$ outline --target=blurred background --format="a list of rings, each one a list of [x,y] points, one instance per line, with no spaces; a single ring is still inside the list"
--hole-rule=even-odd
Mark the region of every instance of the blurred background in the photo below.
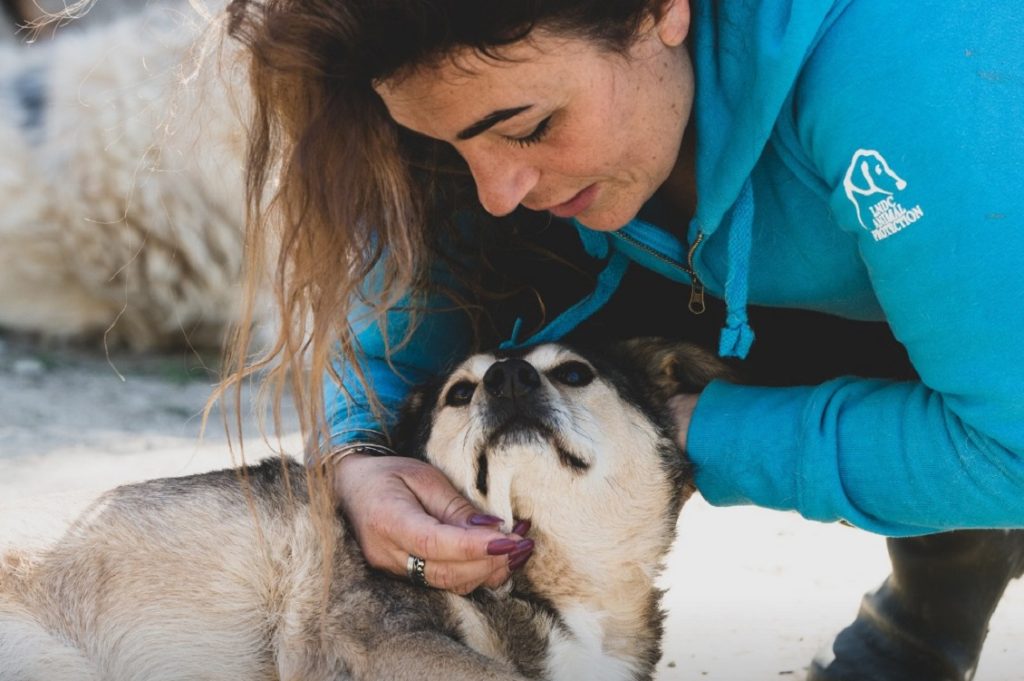
[[[256,406],[244,408],[245,449],[230,453],[218,411],[201,435],[202,410],[218,375],[219,349],[227,328],[237,320],[243,215],[242,164],[246,102],[243,76],[230,50],[219,50],[218,5],[182,0],[99,0],[79,18],[66,18],[34,33],[18,27],[65,8],[53,0],[0,0],[0,513],[0,544],[45,541],[101,490],[128,481],[209,470],[282,452],[302,456],[294,416],[286,408],[281,438],[262,438]],[[743,681],[802,678],[811,656],[854,616],[862,593],[878,585],[889,571],[882,539],[846,527],[808,523],[793,515],[753,509],[713,509],[697,497],[683,510],[676,547],[663,578],[669,622],[659,680],[732,679]],[[1014,582],[996,614],[977,678],[982,681],[1024,680],[1024,586]],[[266,329],[269,316],[256,321]]]
[[[34,30],[17,27],[41,19],[43,9],[57,9],[56,3],[35,5],[35,0],[4,0],[6,11],[0,61],[0,328],[51,339],[142,351],[191,347],[201,350],[219,348],[226,329],[237,317],[243,211],[242,168],[246,107],[243,74],[230,49],[222,50],[218,7],[182,0],[147,2],[101,0]]]
[[[198,446],[202,408],[219,376],[220,348],[239,311],[243,214],[242,169],[246,107],[244,77],[222,35],[218,5],[196,0],[102,0],[65,6],[60,0],[0,0],[0,383],[0,477],[6,493],[28,495],[87,483],[92,486],[231,464],[223,425],[216,410],[202,449],[186,457],[177,452]],[[243,410],[248,445],[262,445],[254,406]],[[286,433],[296,427],[286,411]]]

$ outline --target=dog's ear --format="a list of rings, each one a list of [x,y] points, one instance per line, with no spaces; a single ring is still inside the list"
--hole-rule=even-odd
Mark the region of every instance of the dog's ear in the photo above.
[[[720,359],[707,350],[691,343],[653,337],[643,337],[623,341],[617,344],[616,351],[627,361],[639,369],[646,378],[655,398],[661,402],[677,394],[698,392],[712,380],[717,379],[736,380],[735,372]]]
[[[423,447],[429,439],[433,408],[436,401],[437,387],[432,385],[422,385],[413,388],[409,393],[401,405],[396,423],[390,432],[390,440],[394,449],[401,455],[424,459]]]

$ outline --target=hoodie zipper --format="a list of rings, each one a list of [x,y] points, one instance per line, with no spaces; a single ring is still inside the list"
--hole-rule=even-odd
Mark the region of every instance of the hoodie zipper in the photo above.
[[[704,234],[698,231],[697,235],[687,254],[687,271],[691,278],[691,292],[688,307],[691,313],[697,315],[704,314],[706,307],[704,296],[704,285],[696,273],[693,262],[696,251],[698,247],[703,240]]]
[[[685,273],[691,279],[691,291],[688,306],[689,311],[693,314],[698,315],[703,314],[706,309],[704,297],[705,287],[693,268],[693,260],[697,248],[704,238],[703,233],[698,233],[695,240],[688,250],[686,266],[672,259],[645,243],[625,233],[619,231],[614,233],[615,237],[624,240],[660,261],[679,271]]]

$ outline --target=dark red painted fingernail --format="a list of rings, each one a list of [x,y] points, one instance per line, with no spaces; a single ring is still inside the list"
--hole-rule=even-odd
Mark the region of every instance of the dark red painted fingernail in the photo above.
[[[510,565],[515,563],[525,556],[527,556],[532,553],[533,549],[528,547],[527,549],[519,550],[514,551],[508,554],[508,560]]]
[[[492,540],[487,546],[487,551],[488,555],[503,555],[508,554],[516,550],[518,545],[514,540],[505,538]]]
[[[518,554],[509,554],[510,556],[508,567],[510,571],[516,571],[523,567],[532,555],[532,549]],[[514,555],[515,555],[515,558],[511,558]]]
[[[475,514],[469,518],[469,524],[476,526],[493,526],[503,524],[504,520],[492,515],[484,514]]]
[[[524,536],[528,533],[532,526],[531,521],[527,519],[524,519],[517,522],[513,528],[512,533],[520,536]]]
[[[510,571],[514,571],[520,568],[529,558],[532,554],[534,547],[534,541],[529,539],[525,539],[518,542],[514,551],[508,553],[508,566]]]

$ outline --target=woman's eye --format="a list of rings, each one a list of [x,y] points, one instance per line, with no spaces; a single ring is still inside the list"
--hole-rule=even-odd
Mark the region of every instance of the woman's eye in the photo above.
[[[595,377],[593,370],[587,364],[577,361],[571,361],[563,364],[552,370],[549,374],[557,381],[571,387],[582,387],[592,382]]]
[[[506,138],[510,143],[518,146],[525,147],[540,142],[549,130],[552,116],[548,116],[539,123],[533,131],[526,135],[521,137],[510,137]]]
[[[448,391],[445,398],[445,402],[447,406],[461,407],[469,404],[475,391],[476,385],[469,381],[459,381],[451,386]]]

